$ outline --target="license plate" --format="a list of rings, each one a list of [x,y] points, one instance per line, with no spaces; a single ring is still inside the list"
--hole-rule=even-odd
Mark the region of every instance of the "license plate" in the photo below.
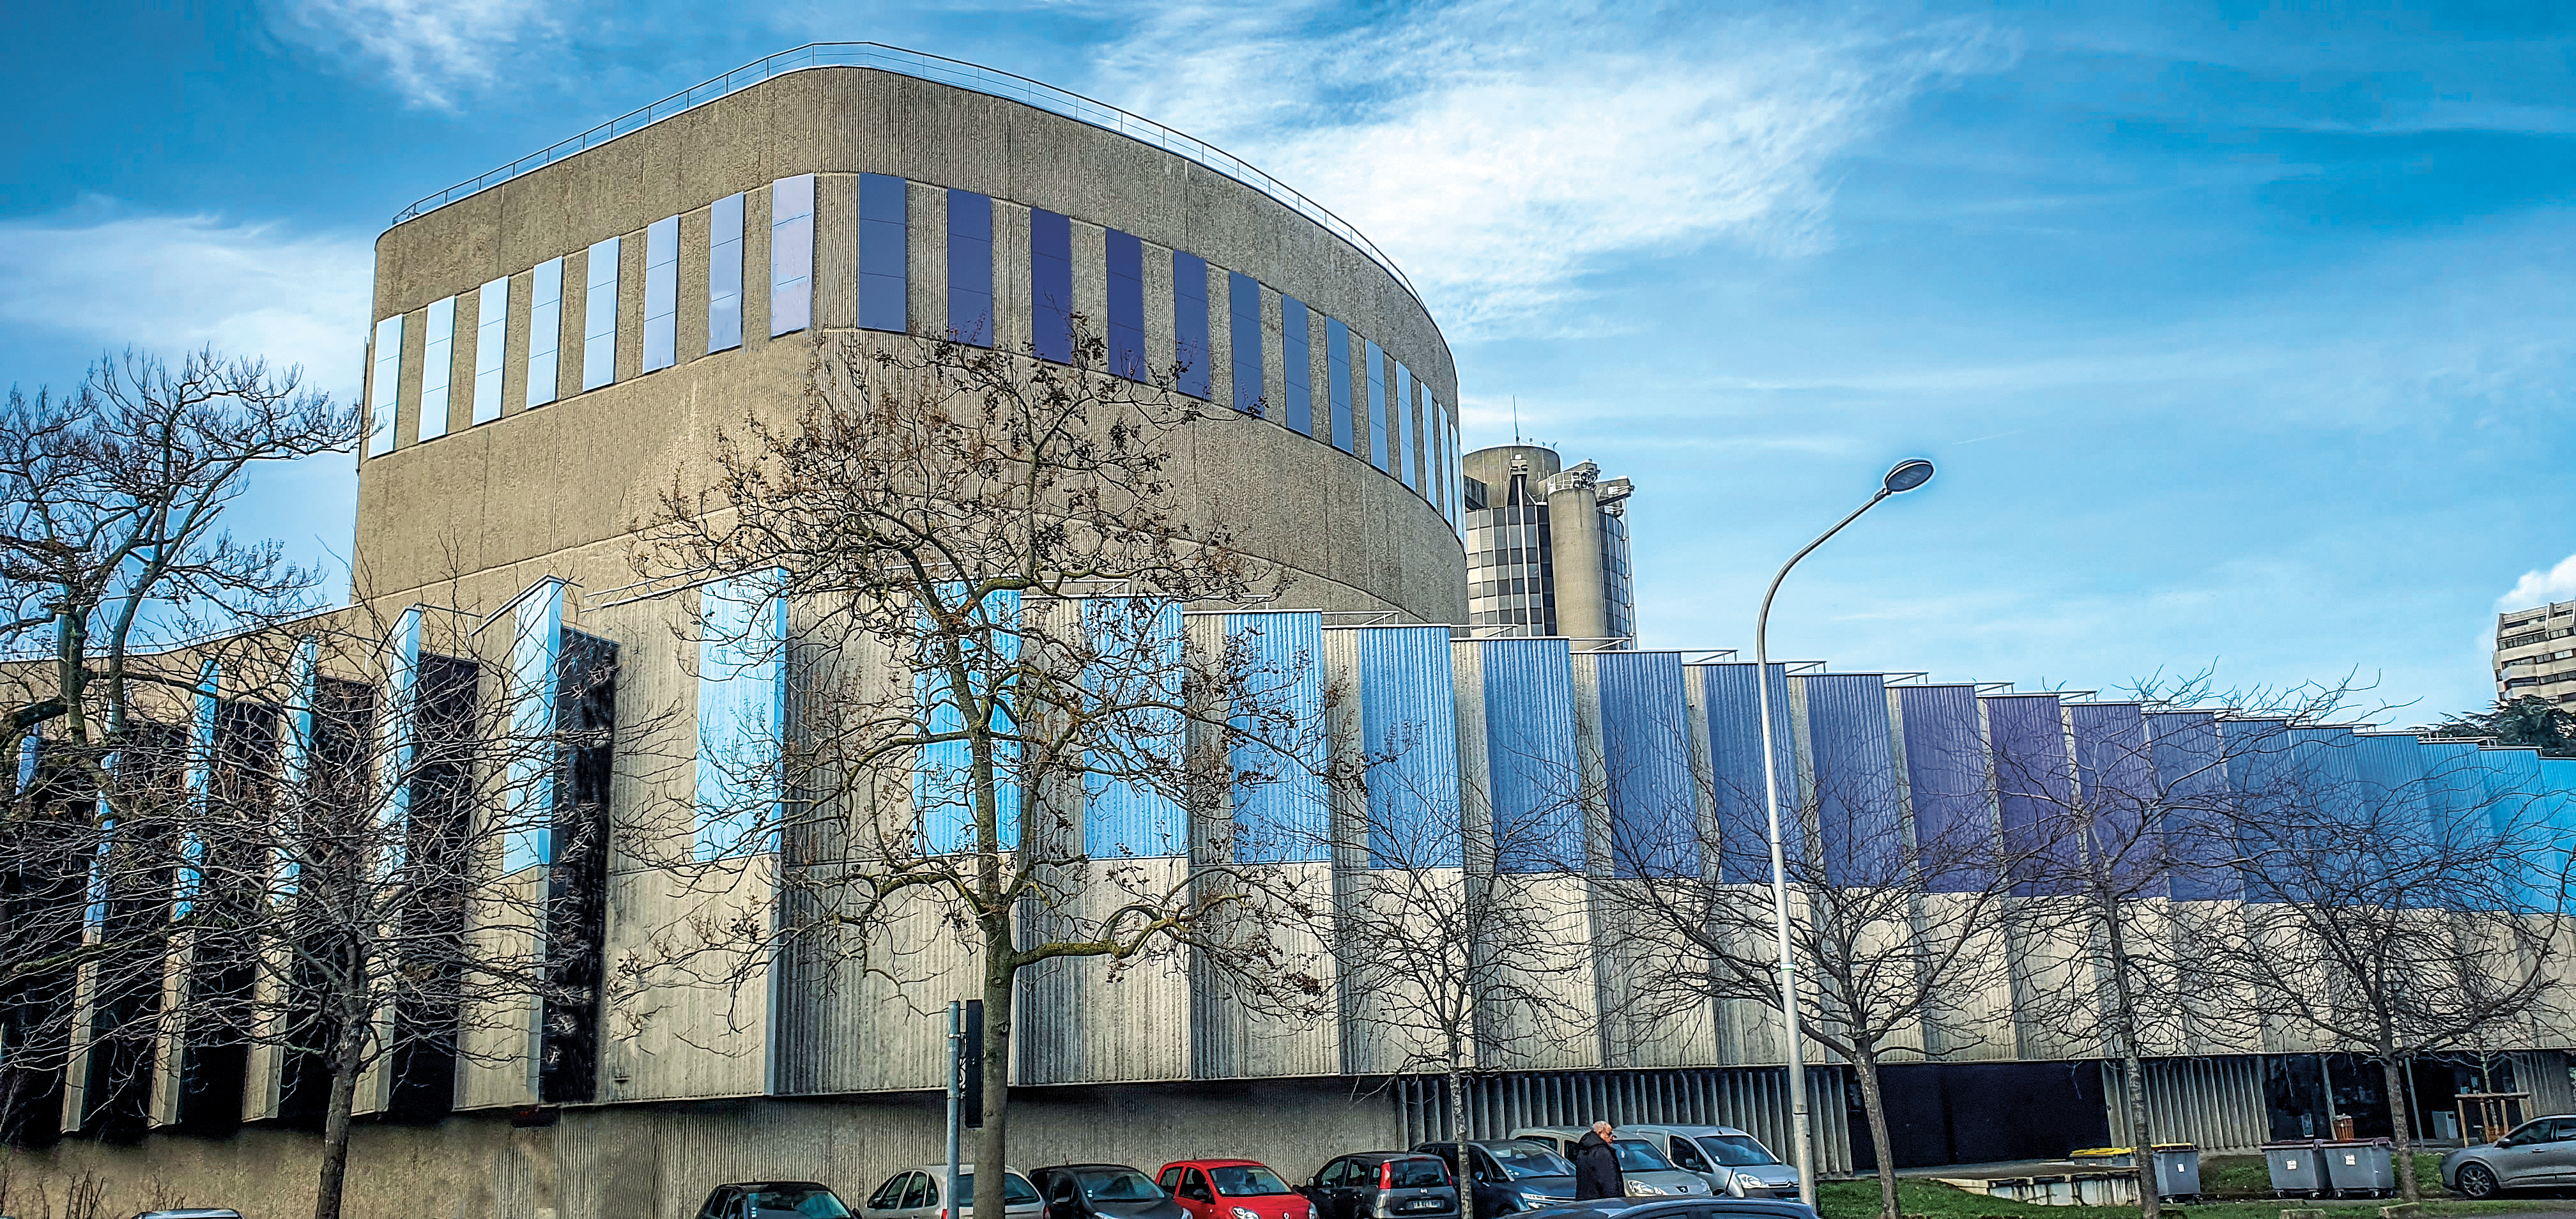
[[[1418,1213],[1444,1211],[1448,1209],[1447,1203],[1435,1198],[1415,1198],[1400,1203],[1397,1209],[1400,1213]]]

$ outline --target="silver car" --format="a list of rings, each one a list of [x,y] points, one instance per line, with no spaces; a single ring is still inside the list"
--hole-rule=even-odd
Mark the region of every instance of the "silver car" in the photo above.
[[[1619,1136],[1643,1139],[1656,1147],[1677,1168],[1699,1174],[1719,1193],[1734,1197],[1797,1199],[1800,1185],[1796,1169],[1785,1163],[1750,1133],[1733,1127],[1706,1125],[1636,1125],[1618,1128]]]
[[[2440,1166],[2442,1182],[2450,1192],[2467,1199],[2486,1200],[2507,1189],[2560,1188],[2576,1184],[2576,1116],[2550,1116],[2528,1121],[2494,1143],[2460,1148],[2445,1155]]]
[[[1613,1146],[1619,1161],[1626,1196],[1632,1199],[1672,1197],[1706,1197],[1713,1193],[1710,1182],[1699,1174],[1678,1169],[1651,1142],[1632,1136],[1622,1129],[1614,1129]],[[1537,1140],[1570,1161],[1574,1161],[1576,1147],[1590,1130],[1576,1127],[1523,1127],[1511,1131],[1509,1138]]]
[[[947,1166],[943,1163],[910,1168],[894,1173],[865,1200],[860,1211],[865,1219],[949,1219],[952,1204],[945,1196]],[[1010,1219],[1038,1219],[1043,1207],[1039,1193],[1023,1172],[1006,1168],[1004,1187],[1005,1214]],[[967,1205],[960,1209],[970,1214],[973,1207],[975,1166],[970,1163],[959,1164],[959,1189]]]

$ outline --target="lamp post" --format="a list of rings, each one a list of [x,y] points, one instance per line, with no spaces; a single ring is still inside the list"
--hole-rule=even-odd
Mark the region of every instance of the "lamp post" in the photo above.
[[[1935,469],[1929,460],[1911,459],[1896,464],[1883,478],[1881,487],[1861,506],[1796,553],[1775,576],[1765,594],[1757,621],[1755,651],[1761,746],[1763,760],[1782,1013],[1792,1112],[1794,1152],[1801,1200],[1812,1207],[1816,1202],[1815,1168],[1798,1001],[1797,976],[1793,959],[1784,842],[1778,793],[1767,654],[1767,622],[1774,596],[1790,570],[1800,561],[1888,496],[1918,488],[1931,478]]]

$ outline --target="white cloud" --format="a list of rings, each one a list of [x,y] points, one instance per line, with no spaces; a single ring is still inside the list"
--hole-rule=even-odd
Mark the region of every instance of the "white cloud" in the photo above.
[[[2576,555],[2571,555],[2545,571],[2534,569],[2523,574],[2512,589],[2497,599],[2494,609],[2499,613],[2532,608],[2556,601],[2576,599]]]
[[[283,38],[343,57],[377,74],[417,105],[453,110],[458,91],[492,84],[523,44],[550,40],[560,28],[552,15],[565,6],[533,0],[271,0],[271,25]]]
[[[1127,106],[1232,148],[1343,216],[1388,251],[1455,330],[1528,320],[1577,292],[1579,277],[1621,256],[1654,256],[1722,240],[1773,253],[1809,250],[1829,241],[1830,163],[1943,76],[2001,66],[2009,50],[1977,24],[1918,23],[1897,31],[1747,17],[1701,18],[1687,11],[1609,13],[1590,5],[1535,6],[1498,0],[1458,0],[1419,8],[1365,27],[1322,31],[1314,8],[1235,9],[1179,4],[1156,10],[1102,59],[1107,86]]]
[[[211,216],[159,216],[64,217],[0,221],[0,279],[11,286],[0,298],[0,324],[26,331],[66,335],[102,349],[135,345],[166,354],[210,344],[227,353],[305,365],[310,384],[342,396],[353,396],[361,374],[373,258],[367,239],[355,236],[294,234],[277,225],[230,222]]]

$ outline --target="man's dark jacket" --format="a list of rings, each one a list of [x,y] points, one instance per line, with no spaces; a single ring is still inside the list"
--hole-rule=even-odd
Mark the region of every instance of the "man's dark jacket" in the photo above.
[[[1578,1144],[1574,1156],[1576,1171],[1576,1195],[1577,1200],[1624,1197],[1624,1184],[1615,1148],[1595,1132],[1586,1132]]]

